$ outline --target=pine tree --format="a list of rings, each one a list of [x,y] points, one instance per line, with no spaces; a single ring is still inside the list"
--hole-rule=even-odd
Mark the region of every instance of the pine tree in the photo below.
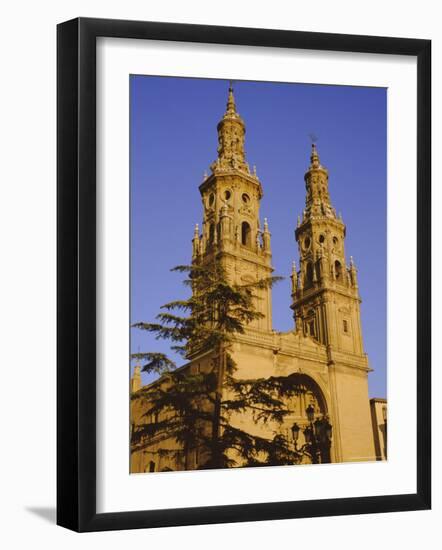
[[[159,455],[170,455],[189,470],[189,454],[196,451],[199,455],[200,468],[217,468],[290,464],[299,463],[301,456],[281,434],[275,433],[273,438],[262,437],[235,426],[230,421],[232,414],[250,414],[255,424],[280,425],[290,412],[286,404],[288,398],[298,393],[299,389],[291,377],[274,377],[244,380],[235,377],[236,367],[230,351],[235,335],[244,333],[249,323],[264,316],[254,307],[260,290],[270,287],[281,278],[271,277],[247,284],[231,284],[219,262],[214,261],[207,265],[178,266],[171,270],[186,274],[185,284],[192,290],[191,298],[165,303],[155,323],[138,322],[132,326],[155,334],[156,338],[170,341],[173,350],[190,360],[206,352],[212,353],[211,369],[204,372],[192,372],[189,366],[179,368],[166,354],[154,352],[134,353],[131,358],[144,362],[143,372],[159,374],[159,380],[134,393],[132,399],[142,399],[145,421],[133,428],[131,446],[133,451],[149,445],[153,438],[159,443]],[[171,440],[175,447],[169,448]],[[169,441],[168,445],[160,444]]]

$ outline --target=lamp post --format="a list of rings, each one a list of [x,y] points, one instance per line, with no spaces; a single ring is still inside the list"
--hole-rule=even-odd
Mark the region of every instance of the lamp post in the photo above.
[[[299,449],[297,445],[299,437],[299,433],[301,429],[295,421],[291,429],[295,451],[306,454],[310,457],[313,464],[324,463],[331,463],[331,458],[330,454],[332,435],[332,426],[329,421],[327,416],[323,416],[315,420],[315,408],[310,404],[306,409],[308,424],[303,430],[305,442]]]

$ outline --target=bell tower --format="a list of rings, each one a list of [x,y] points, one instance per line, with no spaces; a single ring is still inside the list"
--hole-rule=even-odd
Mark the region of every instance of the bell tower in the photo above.
[[[357,271],[351,256],[347,266],[345,251],[345,242],[346,228],[341,217],[337,215],[330,198],[328,186],[328,170],[321,165],[316,146],[313,142],[309,168],[304,176],[306,188],[306,206],[301,217],[299,217],[295,235],[298,246],[300,262],[299,272],[294,265],[292,272],[292,306],[297,330],[325,345],[332,349],[361,356],[364,355],[360,317],[360,299],[357,278]]]
[[[199,187],[203,208],[203,221],[201,233],[198,225],[194,228],[192,261],[204,263],[216,260],[221,262],[232,282],[239,284],[251,282],[270,276],[273,271],[271,263],[271,236],[267,219],[261,226],[260,217],[260,203],[263,196],[263,190],[254,168],[252,172],[246,160],[245,149],[245,125],[236,108],[232,85],[230,85],[226,110],[217,126],[218,136],[217,158],[210,166],[211,174],[206,176]],[[272,330],[271,307],[271,288],[257,291],[258,296],[255,308],[265,316],[251,323],[251,327],[260,330]]]

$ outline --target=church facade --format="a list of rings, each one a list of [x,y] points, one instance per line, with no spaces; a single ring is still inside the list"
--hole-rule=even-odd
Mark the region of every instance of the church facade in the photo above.
[[[301,437],[309,422],[307,410],[313,408],[315,417],[328,418],[332,428],[330,462],[369,461],[376,459],[368,389],[369,364],[363,345],[357,270],[352,258],[347,259],[345,248],[346,226],[333,207],[328,187],[328,170],[321,164],[317,148],[313,143],[309,166],[305,174],[306,199],[305,206],[294,229],[299,255],[299,265],[292,264],[290,305],[295,323],[292,331],[280,333],[273,329],[271,288],[260,289],[255,308],[263,315],[249,324],[244,334],[236,335],[231,350],[239,378],[266,378],[272,376],[294,376],[302,390],[289,406],[292,412],[278,429],[287,438],[291,437],[290,431],[293,424],[299,425]],[[203,263],[220,260],[231,282],[240,283],[252,282],[273,275],[271,235],[266,218],[261,223],[260,210],[263,188],[255,169],[250,169],[245,156],[245,125],[236,108],[233,91],[230,87],[226,111],[218,126],[218,156],[199,188],[203,207],[202,229],[196,226],[192,242],[192,261]],[[180,464],[160,463],[155,442],[142,448],[131,450],[131,472],[183,469]],[[232,416],[232,422],[252,430],[267,430],[269,436],[274,426],[257,427],[247,415]],[[193,358],[186,367],[196,372],[208,368],[211,358],[207,355]],[[142,404],[132,400],[132,426],[142,421]],[[141,388],[140,368],[136,366],[132,381],[132,392]],[[198,458],[194,457],[191,469],[198,467]]]

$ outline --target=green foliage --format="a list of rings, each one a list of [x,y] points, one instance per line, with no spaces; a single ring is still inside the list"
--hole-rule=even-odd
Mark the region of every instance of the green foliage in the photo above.
[[[231,424],[231,415],[238,413],[251,415],[255,424],[275,423],[280,425],[289,412],[283,400],[297,393],[298,389],[292,377],[275,377],[243,380],[235,377],[236,366],[230,352],[232,340],[236,334],[243,334],[249,323],[262,317],[253,304],[259,299],[259,290],[271,287],[281,277],[269,277],[247,285],[231,284],[222,266],[217,261],[207,265],[178,266],[172,270],[187,275],[184,284],[193,290],[190,299],[174,301],[165,304],[155,323],[135,323],[135,327],[155,334],[156,338],[170,341],[173,349],[189,360],[206,353],[211,355],[211,367],[203,372],[192,372],[189,366],[179,368],[164,354],[151,352],[133,354],[132,358],[143,362],[142,371],[160,374],[159,380],[133,394],[132,399],[141,400],[145,409],[144,417],[146,422],[135,426],[132,435],[132,450],[137,450],[155,441],[161,455],[168,455],[184,462],[185,469],[190,452],[197,449],[204,458],[200,467],[205,468],[291,464],[299,462],[300,458],[283,436],[277,435],[269,439],[250,433]]]

